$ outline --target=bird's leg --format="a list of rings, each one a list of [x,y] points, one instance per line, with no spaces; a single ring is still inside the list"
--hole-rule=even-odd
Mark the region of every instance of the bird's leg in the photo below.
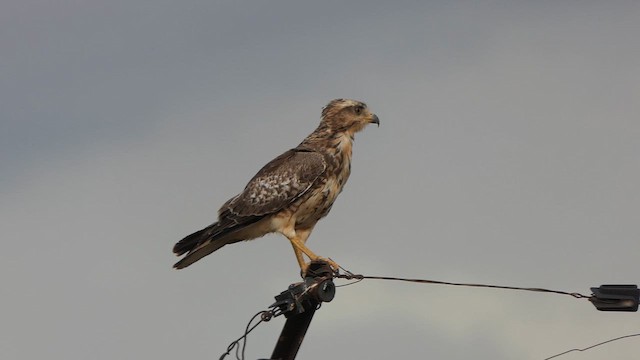
[[[294,241],[291,241],[297,256],[300,254],[300,257],[298,258],[298,262],[300,266],[303,277],[306,275],[310,263],[306,263],[302,257],[303,252],[312,262],[316,261],[328,263],[331,268],[336,272],[340,269],[340,265],[334,261],[330,259],[324,258],[316,255],[303,244],[298,248]]]
[[[293,246],[293,242],[291,242],[294,252],[296,256],[297,261],[302,271],[304,268],[306,271],[306,264],[304,259],[303,254],[294,244]]]
[[[305,242],[310,234],[312,229],[306,229],[304,230],[300,230],[294,231],[294,234],[290,234],[291,236],[285,234],[290,241],[293,247],[295,255],[300,267],[303,274],[306,274],[307,269],[309,264],[305,263],[304,259],[302,254],[304,253],[311,261],[322,261],[326,262],[336,271],[340,270],[340,266],[332,260],[323,258],[317,255],[310,250],[305,244]]]

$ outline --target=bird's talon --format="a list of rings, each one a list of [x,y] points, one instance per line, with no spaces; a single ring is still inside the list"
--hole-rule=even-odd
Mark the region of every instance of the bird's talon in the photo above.
[[[331,268],[333,276],[334,275],[339,275],[339,274],[341,267],[341,266],[334,261],[330,259],[323,259],[323,261],[326,261],[329,265]]]
[[[312,262],[313,262],[326,263],[329,267],[332,275],[339,275],[339,272],[341,268],[341,266],[334,261],[330,259],[327,259],[318,257],[318,258],[312,260]],[[301,277],[303,278],[307,277],[311,263],[311,262],[309,263],[304,263],[304,264],[301,268]]]

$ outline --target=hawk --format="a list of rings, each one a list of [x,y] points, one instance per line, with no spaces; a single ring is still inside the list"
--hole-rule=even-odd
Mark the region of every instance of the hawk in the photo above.
[[[187,254],[173,266],[177,269],[184,268],[228,244],[254,239],[275,232],[284,235],[291,243],[298,263],[303,273],[307,270],[304,254],[312,261],[325,260],[337,271],[340,267],[335,262],[321,258],[309,249],[305,244],[314,227],[319,220],[327,215],[348,179],[351,168],[352,147],[355,134],[371,123],[379,124],[379,118],[370,111],[364,102],[346,99],[334,99],[322,109],[320,125],[296,147],[285,152],[268,163],[252,178],[241,193],[228,200],[219,210],[217,222],[187,236],[174,245],[173,252],[179,256]]]

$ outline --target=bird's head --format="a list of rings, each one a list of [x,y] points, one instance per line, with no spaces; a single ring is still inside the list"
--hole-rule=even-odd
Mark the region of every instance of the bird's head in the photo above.
[[[368,109],[366,104],[359,101],[347,99],[336,99],[329,102],[322,110],[322,121],[334,131],[346,132],[352,135],[361,130],[370,123],[376,123],[379,127],[379,118]]]

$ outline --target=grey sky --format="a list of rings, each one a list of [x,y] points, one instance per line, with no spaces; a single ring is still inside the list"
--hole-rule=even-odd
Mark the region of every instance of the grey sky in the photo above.
[[[356,137],[352,176],[329,216],[318,224],[307,245],[315,251],[358,273],[542,287],[589,293],[589,287],[609,283],[640,283],[636,265],[640,248],[640,119],[640,3],[620,1],[510,2],[329,2],[148,1],[5,1],[0,7],[0,213],[5,248],[1,255],[0,359],[216,359],[243,330],[250,316],[272,303],[273,296],[298,279],[295,259],[287,240],[278,236],[226,247],[184,271],[172,270],[171,246],[183,236],[212,222],[220,204],[239,191],[263,164],[300,141],[317,126],[321,107],[334,97],[364,100],[381,119],[381,128],[370,127]],[[336,299],[317,313],[299,357],[305,359],[341,358],[542,359],[562,351],[638,331],[638,313],[598,313],[588,302],[555,296],[490,290],[449,288],[366,281],[337,291]],[[268,358],[284,320],[279,318],[260,326],[249,338],[248,359]],[[633,358],[640,343],[631,339],[562,358],[569,359]]]

